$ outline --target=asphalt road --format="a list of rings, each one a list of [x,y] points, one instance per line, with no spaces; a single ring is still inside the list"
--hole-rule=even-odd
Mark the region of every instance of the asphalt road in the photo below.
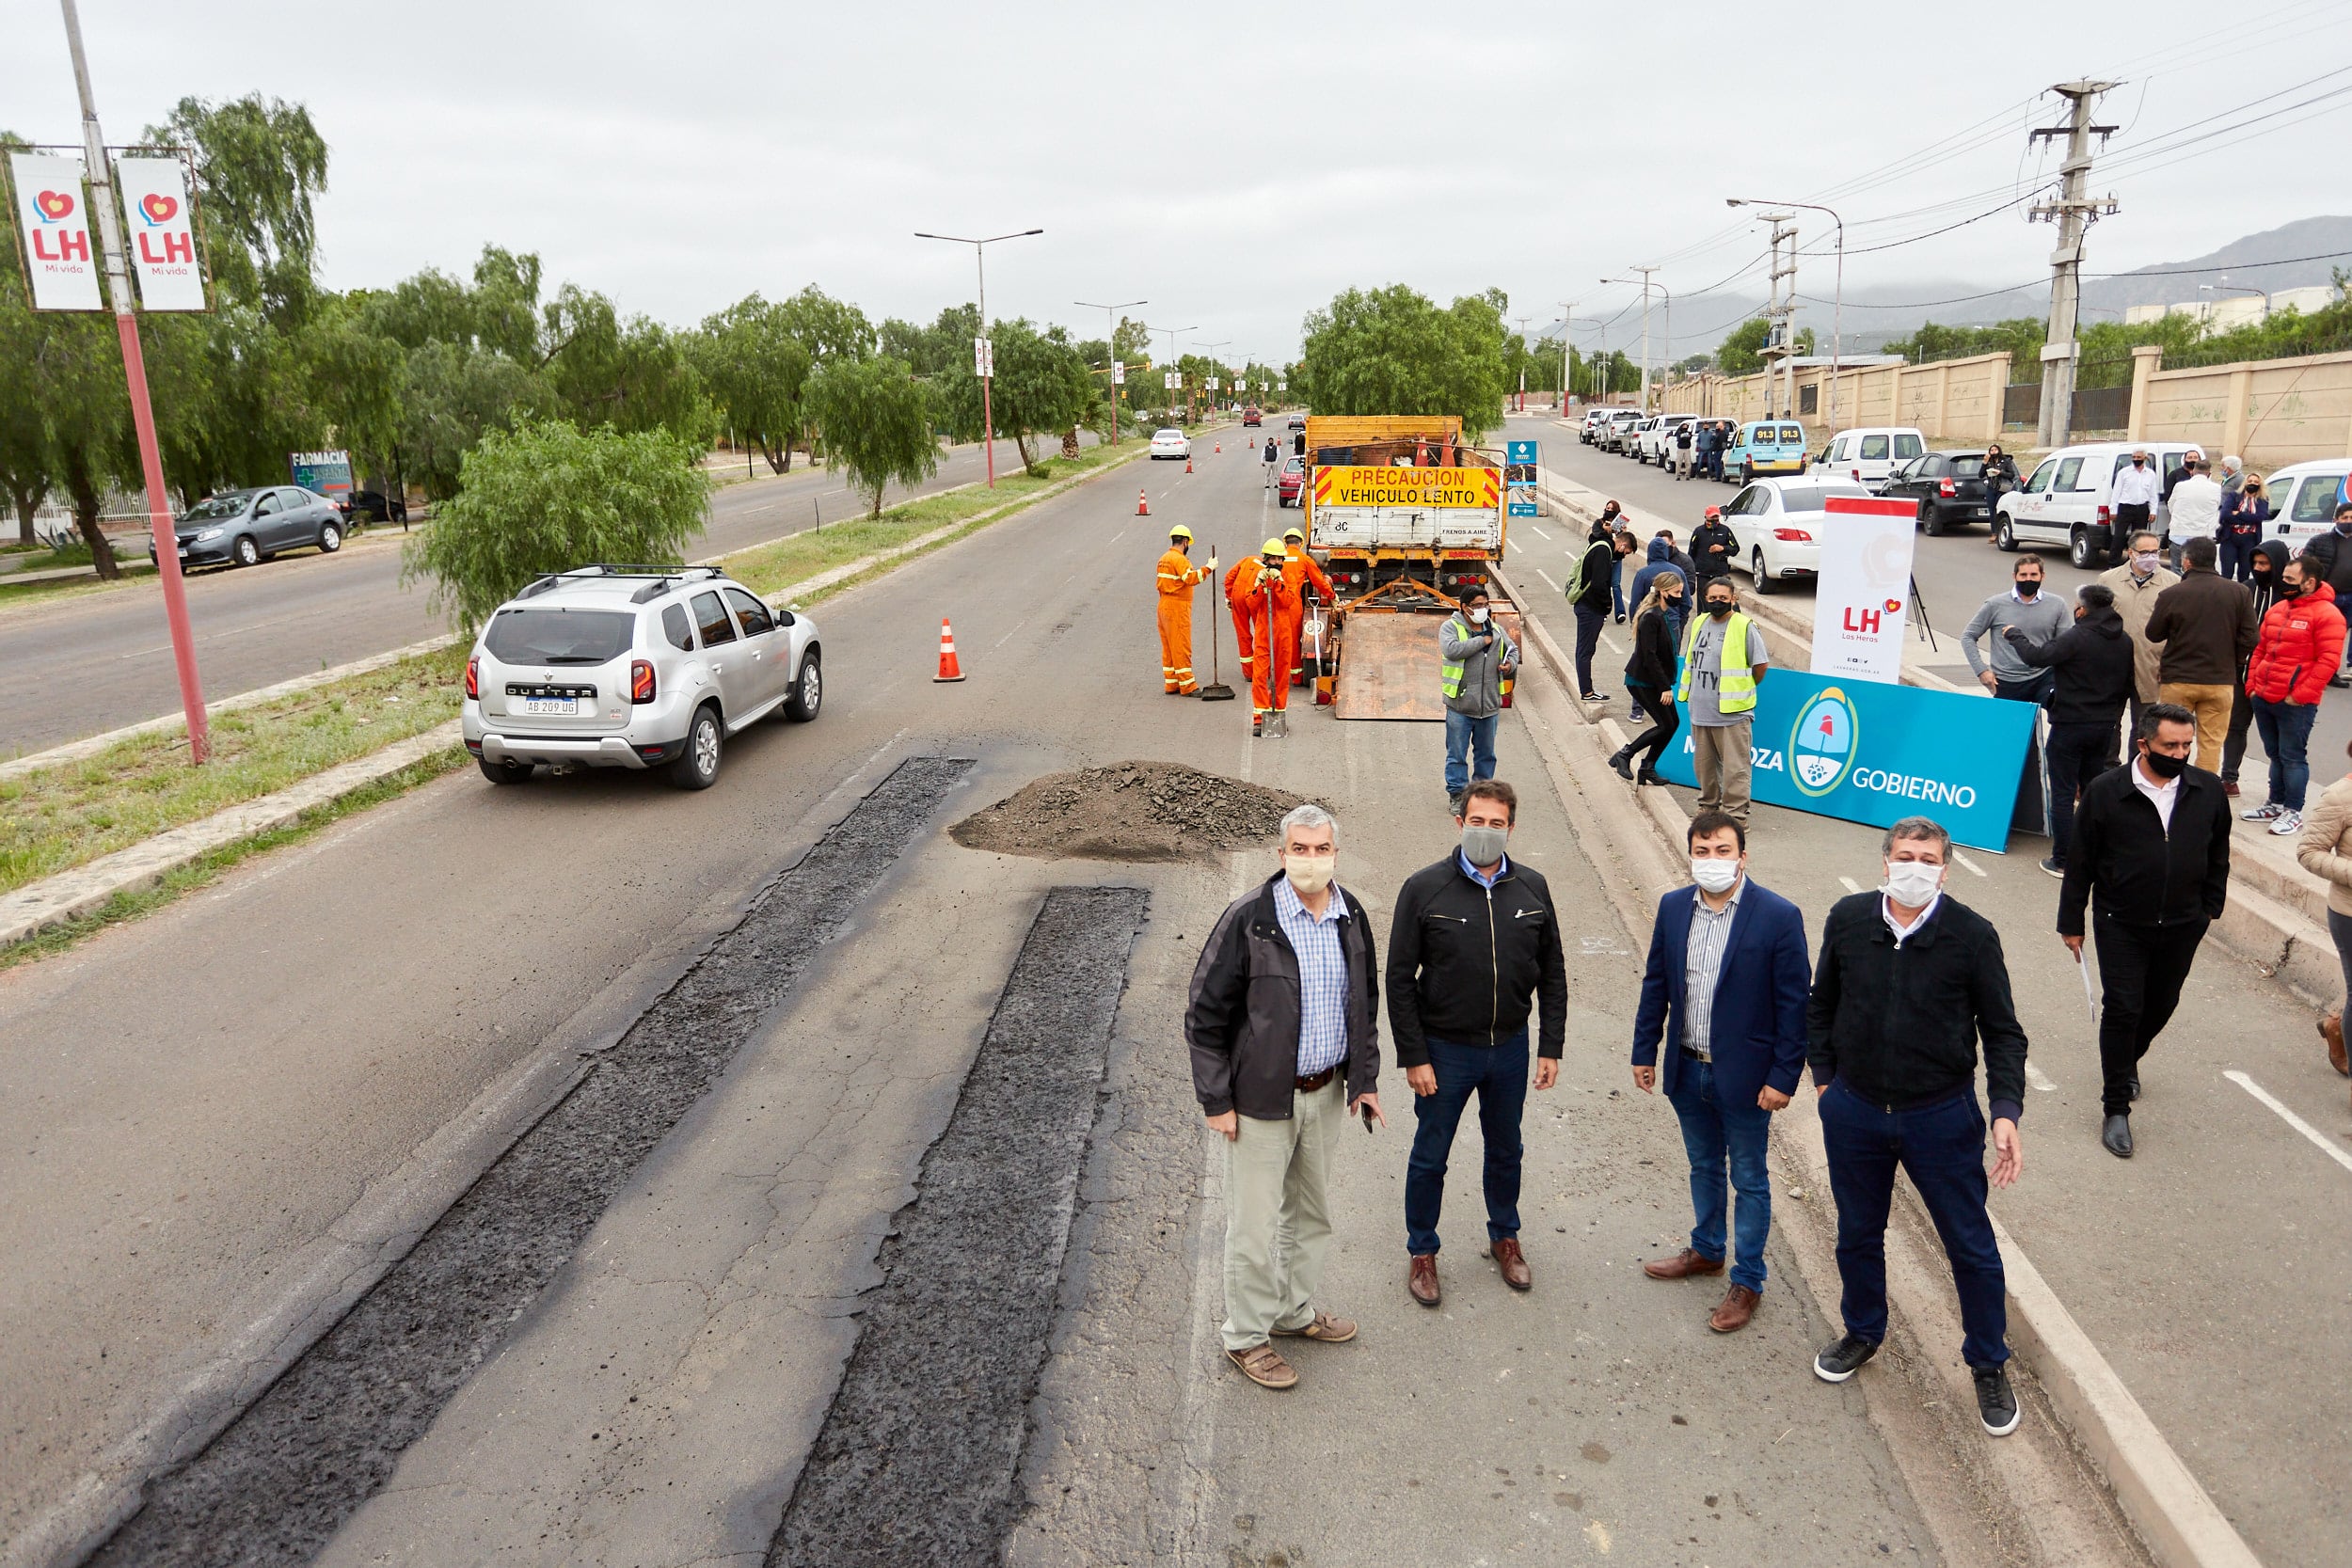
[[[249,569],[207,568],[188,577],[187,592],[203,688],[209,702],[424,640],[448,628],[428,608],[428,584],[400,584],[398,527],[378,524],[333,557],[305,549]],[[0,751],[15,756],[179,710],[179,689],[159,588],[151,581],[0,615],[0,662],[18,673],[0,701]],[[814,526],[819,515],[837,521],[861,504],[836,474],[797,466],[787,476],[768,475],[734,484],[713,494],[705,529],[690,558],[733,551]],[[932,481],[891,498],[928,493],[984,477],[983,448],[977,443],[947,449]],[[1020,455],[1011,440],[995,442],[998,472],[1019,472]]]
[[[2352,1358],[2352,1326],[2342,1308],[2352,1268],[2352,1230],[2327,1219],[2352,1196],[2352,1172],[2228,1073],[2244,1073],[2340,1152],[2352,1147],[2344,1082],[2325,1065],[2308,1010],[2257,967],[2208,938],[2176,1014],[2142,1068],[2147,1092],[2132,1117],[2138,1152],[2120,1163],[2102,1148],[2099,1055],[2078,970],[2054,934],[2058,884],[2037,868],[2047,840],[2014,834],[2008,855],[1962,850],[1946,890],[1999,926],[2021,1019],[2031,1042],[2024,1180],[1993,1198],[1994,1211],[2265,1563],[2317,1565],[2339,1560],[2349,1522],[2336,1475],[2344,1428],[2341,1370]],[[1752,826],[1750,869],[1758,881],[1800,903],[1816,936],[1832,902],[1878,883],[1881,830],[1759,805]],[[1513,562],[1529,608],[1564,649],[1573,649],[1574,617],[1533,569],[1560,579],[1580,531],[1544,520],[1538,530],[1514,530]],[[1663,501],[1643,488],[1644,470],[1627,461],[1611,494],[1676,517],[1692,504],[1689,485],[1665,478]],[[1629,626],[1606,627],[1594,673],[1622,721]],[[1932,548],[1939,580],[1963,569],[1939,558],[1984,548],[1980,539],[1922,540],[1922,579]],[[1769,638],[1775,663],[1804,669],[1804,651],[1775,631]],[[1594,453],[1573,468],[1546,449],[1547,463],[1579,475],[1620,459]],[[1674,790],[1688,811],[1695,795]]]
[[[1448,1306],[1426,1313],[1406,1297],[1400,1201],[1410,1099],[1390,1074],[1387,1131],[1347,1139],[1327,1305],[1365,1323],[1355,1345],[1300,1347],[1305,1386],[1279,1399],[1242,1384],[1216,1352],[1221,1154],[1199,1127],[1178,1022],[1206,923],[1273,863],[1262,852],[1150,865],[1022,859],[959,848],[944,827],[1047,770],[1156,756],[1324,798],[1341,819],[1342,879],[1384,932],[1393,888],[1454,843],[1437,800],[1442,730],[1295,710],[1291,739],[1251,742],[1246,703],[1209,705],[1161,694],[1150,575],[1172,522],[1230,561],[1280,527],[1250,458],[1232,451],[1197,472],[1126,467],[821,608],[830,704],[813,725],[768,724],[733,741],[716,787],[686,796],[644,776],[590,773],[497,790],[468,770],[237,871],[205,893],[0,981],[0,1534],[29,1542],[110,1502],[142,1459],[243,1400],[417,1233],[575,1071],[609,1047],[775,877],[907,756],[977,759],[777,1007],[625,1184],[565,1264],[324,1551],[322,1563],[682,1561],[764,1552],[832,1402],[888,1235],[959,1096],[1047,890],[1079,883],[1141,887],[1152,913],[1129,962],[1059,1290],[1022,1481],[1030,1505],[1009,1543],[1014,1560],[1326,1562],[1774,1560],[1939,1562],[1857,1386],[1824,1388],[1804,1369],[1828,1330],[1777,1243],[1763,1313],[1735,1339],[1704,1330],[1713,1293],[1643,1279],[1638,1259],[1677,1245],[1688,1222],[1679,1137],[1664,1106],[1626,1090],[1621,1051],[1639,960],[1533,749],[1527,707],[1505,720],[1501,753],[1525,802],[1514,853],[1550,877],[1573,958],[1568,1062],[1560,1089],[1532,1103],[1525,1206],[1536,1291],[1514,1296],[1481,1258],[1475,1131],[1457,1145],[1446,1212]],[[935,625],[952,616],[967,681],[934,684]],[[1218,636],[1232,679],[1231,626],[1204,601],[1196,663]],[[1156,516],[1132,515],[1139,471]]]
[[[2026,552],[2040,556],[2049,592],[2063,594],[2071,605],[2074,590],[2100,574],[2075,569],[2059,547],[2008,554],[1994,547],[1987,529],[1979,525],[1933,538],[1917,534],[1914,570],[1922,605],[1940,645],[1926,655],[1927,668],[1964,685],[1973,679],[1957,639],[1984,599],[2008,591],[2015,562]],[[1672,520],[1684,543],[1708,506],[1727,503],[1739,487],[1698,480],[1677,481],[1668,472],[1580,444],[1574,431],[1546,415],[1508,420],[1512,438],[1539,440],[1544,464],[1580,483]],[[2352,690],[2332,689],[2325,695],[2308,747],[2313,773],[2312,800],[2325,780],[2335,778],[2352,735]],[[2250,805],[2265,798],[2268,766],[2257,731],[2249,728],[2247,758],[2240,775]],[[1810,584],[1796,580],[1783,590],[1789,603],[1809,618],[1813,595]],[[1637,552],[1623,573],[1628,584],[1644,558]],[[1735,574],[1745,592],[1747,576]]]

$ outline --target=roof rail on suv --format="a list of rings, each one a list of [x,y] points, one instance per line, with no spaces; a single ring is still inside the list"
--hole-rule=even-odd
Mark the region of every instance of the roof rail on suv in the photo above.
[[[592,563],[562,572],[542,575],[516,594],[517,599],[532,597],[560,585],[565,579],[591,578],[623,578],[644,577],[656,579],[632,596],[632,602],[643,603],[680,582],[715,578],[723,575],[720,569],[708,566],[668,566],[650,564]]]

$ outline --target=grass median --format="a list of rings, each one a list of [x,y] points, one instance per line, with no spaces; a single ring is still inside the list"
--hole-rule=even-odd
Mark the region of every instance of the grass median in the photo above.
[[[259,705],[215,715],[209,723],[214,756],[203,768],[188,767],[185,734],[167,731],[128,738],[83,759],[0,781],[0,894],[283,788],[442,723],[458,713],[466,649],[450,647]]]

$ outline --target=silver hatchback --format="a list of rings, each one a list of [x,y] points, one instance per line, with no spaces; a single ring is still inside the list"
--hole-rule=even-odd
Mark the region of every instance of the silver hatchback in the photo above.
[[[821,648],[815,622],[789,610],[775,610],[712,567],[666,569],[593,565],[539,578],[494,613],[479,634],[466,668],[462,727],[466,746],[493,783],[511,784],[530,779],[535,766],[665,768],[679,788],[705,789],[718,776],[724,738],[777,711],[802,722],[816,718],[822,702]]]

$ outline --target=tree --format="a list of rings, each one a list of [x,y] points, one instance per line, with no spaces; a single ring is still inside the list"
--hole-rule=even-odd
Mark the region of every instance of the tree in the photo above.
[[[1770,321],[1759,316],[1741,323],[1723,341],[1715,354],[1715,362],[1724,375],[1738,376],[1753,373],[1765,366],[1762,352],[1770,338]],[[1795,333],[1792,353],[1801,356],[1811,356],[1817,351],[1814,328],[1807,326]]]
[[[466,455],[489,433],[505,430],[554,413],[554,400],[536,372],[499,353],[469,345],[431,342],[406,356],[400,398],[401,413],[395,439],[405,477],[416,480],[435,502],[446,500],[459,492]]]
[[[709,486],[697,443],[659,429],[627,434],[608,429],[584,432],[561,420],[547,420],[511,432],[489,430],[464,459],[459,491],[440,507],[435,528],[412,538],[403,551],[403,583],[430,578],[435,610],[452,615],[469,638],[496,608],[538,576],[596,562],[675,563],[702,529]]]
[[[120,351],[111,317],[101,313],[58,313],[39,316],[43,340],[37,356],[37,380],[49,431],[53,482],[70,499],[78,531],[90,549],[97,576],[111,580],[120,574],[102,524],[102,500],[106,488],[119,483],[135,483],[140,467],[132,427]]]
[[[843,357],[829,359],[811,375],[805,388],[805,409],[822,436],[827,467],[846,469],[854,486],[869,496],[869,516],[879,516],[885,489],[893,482],[911,487],[935,473],[938,464],[937,440],[929,418],[929,400],[906,363],[889,356]]]
[[[801,403],[813,360],[805,344],[791,333],[788,323],[780,310],[754,293],[724,311],[707,317],[690,347],[690,356],[722,415],[742,441],[756,442],[775,473],[789,472],[793,439],[804,422]]]
[[[40,320],[30,309],[19,271],[0,271],[0,490],[17,517],[20,543],[35,544],[33,515],[52,486],[49,435],[36,366],[42,337]],[[0,151],[23,145],[16,137],[0,132]]]
[[[1060,325],[1040,331],[1023,318],[994,323],[990,331],[995,365],[989,403],[996,434],[1013,438],[1026,468],[1037,469],[1031,445],[1039,432],[1063,432],[1086,420],[1096,400],[1090,372]],[[981,388],[967,356],[948,377],[946,392],[958,426],[977,432],[981,428]]]
[[[1901,355],[1909,363],[1917,364],[2007,351],[2014,363],[2033,362],[2046,338],[2046,323],[2034,318],[2013,318],[1987,326],[1946,326],[1928,321],[1907,338],[1891,340],[1883,344],[1883,352]]]
[[[311,198],[326,187],[328,150],[305,107],[252,94],[224,103],[183,97],[162,126],[148,128],[148,138],[156,143],[193,146],[196,182],[211,275],[224,304],[256,307],[280,322],[297,320],[309,310],[313,293],[316,234]]]
[[[1304,356],[1297,378],[1307,398],[1320,413],[1455,415],[1472,438],[1499,423],[1505,387],[1504,336],[1500,291],[1459,298],[1444,310],[1406,285],[1394,285],[1375,291],[1346,290],[1327,309],[1310,313],[1304,324]]]

